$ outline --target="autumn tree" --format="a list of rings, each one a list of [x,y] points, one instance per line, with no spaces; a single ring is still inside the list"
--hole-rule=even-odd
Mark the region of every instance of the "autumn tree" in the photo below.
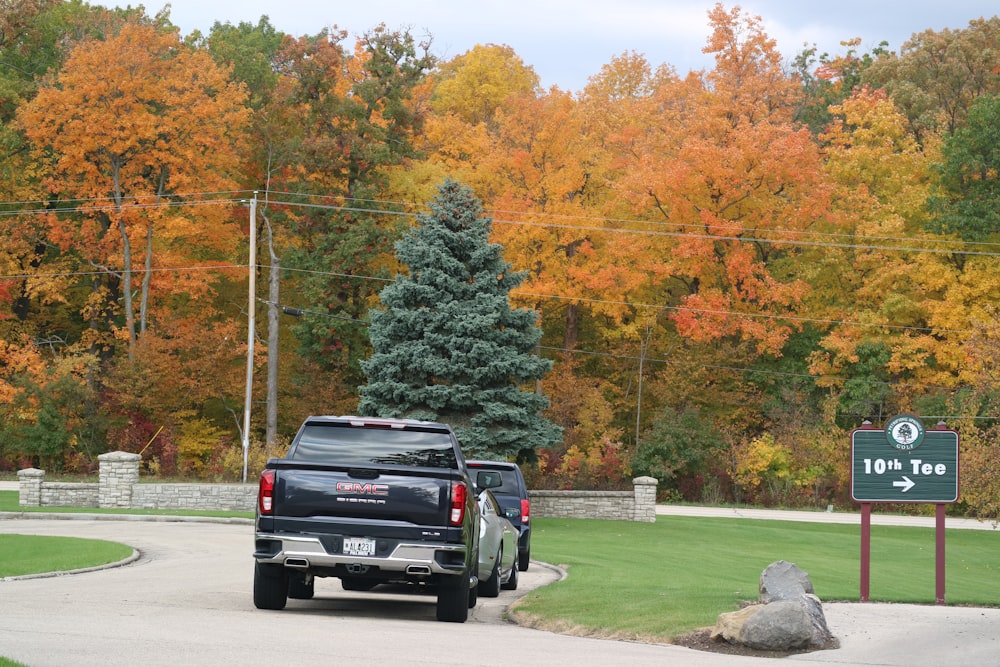
[[[440,114],[455,114],[460,120],[471,125],[491,123],[508,98],[514,95],[534,94],[539,85],[539,78],[532,68],[526,65],[510,46],[489,44],[475,46],[469,51],[441,64],[434,75],[435,83],[432,101],[435,111]]]
[[[0,274],[20,276],[17,284],[11,284],[15,299],[8,304],[13,317],[0,324],[0,335],[9,334],[12,341],[24,332],[55,343],[68,340],[76,328],[67,321],[66,312],[65,281],[57,277],[61,270],[59,257],[46,240],[46,226],[35,216],[18,214],[27,202],[36,202],[46,197],[39,184],[40,168],[28,149],[27,140],[14,122],[18,108],[33,98],[46,71],[58,68],[65,55],[64,43],[68,35],[75,35],[93,26],[92,17],[98,10],[52,0],[25,0],[0,6],[0,73],[0,189],[6,214],[0,221],[0,232],[6,241],[0,248]]]
[[[1000,69],[996,65],[1000,48],[1000,17],[972,19],[964,29],[925,30],[903,44],[899,54],[883,53],[863,73],[862,82],[872,86],[886,89],[907,118],[911,130],[921,143],[928,133],[949,134],[964,124],[971,104],[981,95],[1000,93]]]
[[[654,92],[630,105],[628,121],[616,129],[608,146],[616,153],[615,195],[631,206],[628,225],[629,255],[646,275],[633,321],[637,363],[630,364],[637,437],[657,438],[657,420],[674,420],[692,410],[715,417],[714,427],[733,422],[750,431],[764,427],[761,401],[768,399],[750,371],[757,362],[779,358],[802,326],[797,314],[809,289],[798,262],[807,233],[835,226],[828,184],[820,155],[809,131],[794,119],[801,99],[801,83],[786,72],[775,42],[763,31],[761,19],[717,5],[709,13],[712,31],[704,51],[715,56],[715,66],[708,71],[658,79]]]
[[[439,183],[447,177],[468,183],[476,190],[480,167],[480,158],[490,152],[490,133],[495,127],[497,115],[511,98],[536,95],[539,84],[538,75],[508,46],[488,44],[476,46],[467,52],[441,63],[415,88],[411,104],[425,112],[420,132],[413,137],[415,149],[423,156],[422,160],[402,165],[391,173],[391,186],[396,198],[418,204],[433,196]]]
[[[211,206],[181,212],[165,205],[186,195],[232,189],[231,170],[235,165],[233,148],[246,117],[243,92],[228,83],[225,72],[214,66],[207,55],[182,47],[175,32],[131,21],[108,40],[87,40],[77,47],[59,72],[46,82],[36,98],[20,112],[19,122],[50,170],[47,186],[55,197],[82,202],[79,226],[52,221],[51,238],[65,249],[75,249],[105,280],[93,290],[99,302],[90,304],[112,322],[118,314],[117,299],[122,298],[123,332],[130,357],[134,357],[139,332],[148,326],[155,254],[161,255],[165,265],[175,258],[198,264],[197,251],[212,253],[229,252],[238,238],[225,207]],[[206,293],[206,275],[188,275],[163,275],[158,282],[195,296]],[[133,301],[135,292],[140,294],[138,309]]]
[[[860,37],[842,41],[840,45],[846,49],[844,53],[832,55],[824,53],[818,55],[815,45],[797,53],[792,65],[801,83],[803,91],[802,101],[796,112],[795,119],[807,125],[814,134],[820,134],[833,119],[830,107],[839,104],[849,97],[862,82],[862,75],[874,62],[876,58],[887,54],[887,42],[883,42],[870,53],[859,54],[857,48],[861,42]]]
[[[42,466],[51,470],[70,470],[74,472],[87,472],[101,450],[96,449],[93,431],[99,430],[99,423],[87,414],[87,407],[93,400],[93,390],[85,380],[96,365],[96,359],[88,355],[65,355],[54,360],[29,338],[25,336],[17,340],[0,340],[0,462],[16,462],[21,465]]]
[[[825,258],[814,264],[819,280],[814,280],[816,303],[823,304],[822,316],[839,323],[823,338],[811,358],[811,370],[820,375],[819,384],[836,388],[840,408],[854,426],[863,418],[901,411],[945,393],[952,394],[972,380],[969,370],[969,333],[990,317],[986,306],[996,298],[996,259],[956,240],[929,232],[937,223],[924,205],[937,180],[932,165],[938,152],[927,134],[921,147],[902,112],[884,92],[863,88],[833,111],[839,119],[825,136],[830,172],[843,187],[843,209],[851,211],[853,245],[824,251]]]
[[[311,386],[317,373],[334,379],[324,385],[324,393],[307,395],[306,402],[317,401],[317,410],[345,409],[356,400],[354,389],[361,380],[359,361],[368,351],[367,331],[361,323],[393,265],[392,244],[400,233],[401,219],[398,215],[379,215],[381,208],[396,213],[399,207],[382,202],[391,168],[415,157],[412,139],[422,120],[419,111],[406,104],[412,90],[435,62],[428,49],[408,32],[396,32],[379,25],[358,39],[352,50],[345,46],[346,32],[338,31],[286,40],[275,59],[278,78],[270,128],[288,127],[284,136],[274,132],[267,187],[277,192],[291,193],[268,213],[269,219],[284,230],[283,266],[294,282],[296,294],[290,305],[306,313],[294,327],[303,366],[296,382]]]
[[[774,41],[763,32],[759,18],[744,16],[739,9],[728,12],[719,5],[709,13],[714,29],[705,52],[715,53],[716,65],[701,82],[693,77],[661,87],[647,114],[637,117],[635,133],[644,130],[643,139],[630,147],[629,170],[616,186],[648,217],[666,224],[657,242],[670,277],[664,305],[673,307],[670,316],[681,335],[690,340],[708,342],[732,335],[752,345],[757,353],[778,353],[795,325],[781,316],[793,313],[806,291],[806,285],[780,266],[795,258],[799,234],[827,218],[829,189],[823,181],[819,155],[808,132],[792,123],[799,92],[797,82],[785,74]]]
[[[559,436],[558,429],[539,414],[548,402],[533,386],[552,365],[534,354],[540,334],[534,310],[510,308],[509,294],[524,278],[502,259],[501,245],[489,242],[490,219],[483,216],[481,205],[468,188],[450,180],[442,185],[429,213],[418,216],[418,224],[396,244],[396,254],[408,271],[380,292],[385,310],[373,310],[369,329],[374,353],[362,366],[369,382],[361,388],[360,414],[450,422],[468,455],[506,459],[553,443]]]
[[[43,183],[55,212],[39,216],[46,226],[46,242],[58,249],[68,283],[87,287],[90,296],[78,306],[86,326],[77,342],[100,354],[106,363],[114,360],[118,343],[123,340],[128,362],[120,366],[104,363],[104,375],[90,377],[95,390],[119,371],[123,380],[134,371],[128,364],[139,364],[142,349],[160,347],[150,337],[172,348],[171,354],[159,360],[168,365],[146,375],[137,386],[125,380],[117,384],[138,390],[126,399],[145,397],[140,409],[164,419],[233,391],[233,382],[224,379],[241,353],[234,330],[224,327],[219,342],[228,348],[229,367],[207,368],[184,352],[190,341],[205,336],[224,315],[213,301],[219,274],[206,268],[234,255],[242,236],[227,202],[216,195],[236,189],[237,151],[247,116],[244,90],[230,83],[227,71],[216,66],[208,55],[181,44],[176,30],[160,19],[135,18],[116,24],[105,39],[87,37],[73,47],[63,66],[43,80],[37,96],[19,110],[18,125],[32,143],[36,161],[45,168]],[[182,394],[160,394],[154,379],[160,372],[195,379],[198,390]]]

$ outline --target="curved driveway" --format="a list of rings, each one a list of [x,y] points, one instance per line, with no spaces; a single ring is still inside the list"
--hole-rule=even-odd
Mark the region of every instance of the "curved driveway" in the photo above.
[[[759,665],[778,661],[703,653],[679,647],[574,637],[518,627],[503,620],[503,608],[529,589],[558,580],[558,572],[537,563],[521,575],[521,589],[481,602],[465,625],[435,622],[434,597],[409,594],[346,593],[335,579],[317,581],[315,601],[290,601],[285,611],[269,613],[252,607],[252,527],[245,523],[214,523],[132,520],[0,519],[0,540],[4,533],[76,536],[117,541],[134,546],[142,557],[127,566],[69,575],[0,581],[0,654],[34,667],[168,665],[189,667],[269,664],[307,667],[313,665],[681,665],[694,667]],[[990,636],[1000,628],[1000,610],[902,605],[825,604],[828,623],[844,647],[780,660],[789,667],[818,664],[883,665],[997,664],[1000,644]]]

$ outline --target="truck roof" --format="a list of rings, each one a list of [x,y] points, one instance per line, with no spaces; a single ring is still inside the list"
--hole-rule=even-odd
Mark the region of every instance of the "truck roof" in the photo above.
[[[451,428],[446,424],[438,422],[426,421],[404,418],[392,418],[345,415],[340,416],[332,415],[315,415],[307,418],[306,421],[348,422],[353,426],[365,426],[397,428],[403,428],[407,426],[438,427],[444,429]]]

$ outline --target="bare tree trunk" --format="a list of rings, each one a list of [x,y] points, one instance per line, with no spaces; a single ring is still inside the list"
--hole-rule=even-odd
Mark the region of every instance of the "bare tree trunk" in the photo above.
[[[140,315],[139,330],[141,335],[147,328],[152,265],[154,225],[157,208],[148,223],[146,238],[146,249],[144,267],[145,271],[142,282],[140,301]],[[159,205],[163,196],[168,173],[168,169],[162,166],[156,196],[156,204]]]
[[[112,159],[112,163],[114,190],[114,198],[117,216],[117,222],[122,244],[122,258],[123,264],[121,273],[123,286],[123,308],[125,312],[126,327],[128,336],[128,357],[130,361],[135,359],[136,345],[136,330],[135,315],[133,311],[132,280],[132,269],[131,264],[132,256],[131,245],[123,213],[123,197],[120,180],[120,165],[118,159]]]

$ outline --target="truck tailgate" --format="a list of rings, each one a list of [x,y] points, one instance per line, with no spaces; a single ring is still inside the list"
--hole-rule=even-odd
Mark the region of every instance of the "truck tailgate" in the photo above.
[[[323,465],[305,465],[298,463],[286,469],[277,463],[274,493],[274,517],[280,522],[280,517],[319,519],[326,517],[335,518],[349,525],[352,518],[362,518],[368,521],[398,522],[409,525],[442,527],[448,524],[452,480],[442,474],[442,469],[431,469],[423,476],[419,470],[410,469],[401,474],[388,467],[380,469],[368,468],[362,469]]]

